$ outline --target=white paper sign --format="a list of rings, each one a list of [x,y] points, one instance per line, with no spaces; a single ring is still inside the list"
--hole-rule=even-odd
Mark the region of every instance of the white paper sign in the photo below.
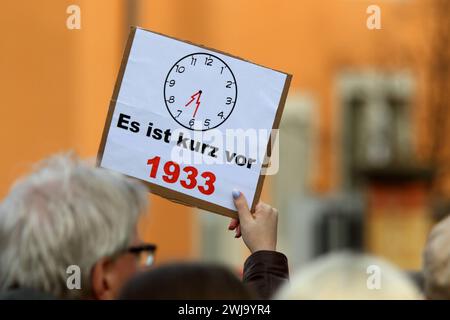
[[[232,199],[232,190],[237,189],[245,194],[250,207],[259,196],[256,192],[261,170],[271,131],[279,119],[291,76],[231,56],[142,29],[133,29],[113,97],[99,153],[99,165],[148,182],[151,191],[175,200],[216,212],[232,216],[235,209]]]

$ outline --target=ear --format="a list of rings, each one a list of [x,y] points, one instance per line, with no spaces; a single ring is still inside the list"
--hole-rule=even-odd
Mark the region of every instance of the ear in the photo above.
[[[115,294],[114,290],[113,279],[111,272],[111,267],[112,261],[107,258],[102,258],[96,263],[92,269],[91,276],[91,283],[92,295],[94,299],[99,300],[111,300],[115,298]]]

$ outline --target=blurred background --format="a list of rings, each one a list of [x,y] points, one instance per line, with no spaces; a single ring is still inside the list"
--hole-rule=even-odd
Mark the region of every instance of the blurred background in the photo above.
[[[4,197],[15,180],[30,169],[33,163],[56,152],[74,150],[83,157],[95,158],[100,141],[106,115],[130,26],[134,25],[227,52],[266,66],[293,74],[293,79],[281,125],[280,139],[280,171],[266,180],[261,199],[279,208],[279,250],[289,255],[291,267],[298,267],[324,253],[345,248],[358,249],[381,256],[407,270],[420,269],[422,249],[431,226],[450,211],[450,148],[447,144],[450,112],[450,0],[187,0],[2,0],[0,8],[0,76],[1,117],[0,198]],[[173,203],[152,195],[150,213],[140,224],[143,239],[159,244],[157,263],[174,260],[220,261],[240,270],[248,252],[227,228],[230,219]],[[367,25],[369,4],[380,7],[381,29],[370,29]],[[66,24],[70,14],[66,11],[71,4],[80,7],[80,29],[69,29]]]

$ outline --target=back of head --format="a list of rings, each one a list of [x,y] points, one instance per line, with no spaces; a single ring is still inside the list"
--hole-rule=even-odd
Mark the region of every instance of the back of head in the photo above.
[[[41,164],[36,171],[15,184],[0,206],[0,291],[15,288],[30,288],[51,294],[61,298],[81,298],[90,296],[90,275],[91,269],[98,259],[112,255],[128,246],[135,234],[137,219],[147,205],[147,193],[145,187],[123,176],[104,169],[93,167],[82,162],[70,155],[60,155],[51,158]],[[81,271],[81,290],[68,290],[67,285],[67,268],[72,265],[77,265]]]
[[[433,227],[425,247],[423,259],[424,263],[423,267],[423,271],[425,279],[425,294],[428,299],[450,299],[450,217],[448,217]]]
[[[295,300],[293,299],[306,300],[324,299],[327,300],[350,300],[354,299],[361,300],[370,300],[375,299],[379,300],[396,299],[422,299],[419,291],[406,275],[394,266],[378,258],[363,254],[348,252],[340,252],[326,255],[317,259],[305,267],[301,268],[291,279],[290,284],[285,285],[276,296],[277,299]]]
[[[181,300],[185,299],[208,300],[252,299],[252,297],[250,293],[240,280],[229,270],[224,267],[215,265],[207,265],[195,263],[175,263],[162,266],[140,274],[134,277],[123,289],[120,299],[130,300],[133,299],[172,299]]]

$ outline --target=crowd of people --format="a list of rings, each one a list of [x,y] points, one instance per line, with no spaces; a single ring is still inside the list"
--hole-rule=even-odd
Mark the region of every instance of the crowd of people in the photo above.
[[[289,280],[288,258],[276,249],[277,237],[278,211],[270,205],[260,202],[252,213],[249,209],[244,194],[235,189],[231,192],[239,217],[231,221],[228,228],[238,238],[242,237],[251,254],[244,263],[242,279],[225,266],[201,263],[174,263],[154,266],[153,261],[156,245],[142,242],[137,231],[138,220],[148,209],[148,189],[138,181],[109,170],[89,165],[72,154],[55,155],[41,162],[33,172],[16,183],[0,204],[0,299],[234,299],[450,299],[450,218],[445,219],[432,230],[424,252],[424,266],[418,277],[423,278],[425,284],[422,289],[406,272],[378,258],[355,252],[340,252],[321,257],[307,266],[295,271]],[[80,285],[74,288],[67,284],[69,266],[77,266],[81,274]],[[369,282],[368,266],[377,266],[381,277],[372,287]]]

